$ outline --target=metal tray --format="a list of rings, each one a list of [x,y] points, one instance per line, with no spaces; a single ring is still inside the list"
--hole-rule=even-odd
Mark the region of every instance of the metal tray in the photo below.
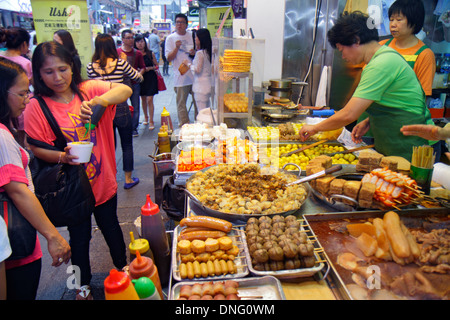
[[[344,274],[340,272],[351,272],[347,270],[342,271],[342,268],[337,268],[336,262],[337,254],[334,250],[330,250],[329,246],[333,246],[336,241],[333,234],[327,234],[328,238],[318,235],[318,230],[315,228],[314,223],[323,221],[329,223],[340,221],[362,220],[366,220],[370,218],[382,217],[386,211],[394,211],[398,213],[401,219],[413,224],[419,218],[429,217],[434,215],[438,216],[447,217],[450,209],[446,208],[417,209],[392,210],[387,210],[379,211],[375,210],[367,211],[340,212],[311,214],[304,214],[305,223],[317,241],[315,242],[324,250],[323,254],[326,259],[330,269],[328,280],[333,291],[341,299],[347,299],[354,300],[347,286],[353,283],[346,283]]]
[[[318,272],[322,270],[325,265],[322,258],[319,256],[319,252],[322,252],[322,248],[318,247],[317,241],[312,242],[315,248],[314,252],[316,263],[314,267],[308,268],[302,268],[290,270],[268,271],[259,271],[254,269],[252,263],[246,238],[245,231],[242,231],[245,243],[245,253],[247,260],[247,264],[251,273],[252,274],[258,276],[273,276],[279,279],[288,279],[306,277],[310,277],[314,275]],[[310,235],[309,230],[304,228],[301,226],[301,230],[306,230],[309,237]],[[308,240],[310,243],[312,241]]]
[[[266,276],[262,277],[252,277],[240,279],[232,279],[239,283],[238,294],[242,300],[251,300],[255,299],[260,300],[286,300],[280,281],[276,278],[271,276]],[[169,294],[169,300],[176,300],[179,298],[180,290],[183,285],[192,285],[194,282],[179,282],[172,287]],[[203,283],[207,281],[196,281],[196,283]],[[219,281],[213,281],[214,283]],[[253,297],[251,298],[245,298],[247,297]]]
[[[280,213],[264,214],[249,214],[227,213],[212,209],[203,205],[195,196],[186,189],[185,192],[189,201],[190,206],[196,214],[201,215],[206,215],[211,216],[229,221],[236,224],[245,224],[248,219],[252,217],[256,217],[258,218],[264,215],[270,216],[281,215],[285,216],[288,215],[294,215],[299,212],[309,196],[310,188],[306,184],[302,185],[305,187],[306,193],[305,201],[301,204],[300,208]],[[185,186],[190,180],[188,179],[194,179],[192,174],[186,181]],[[293,174],[295,173],[282,170],[287,174],[295,175]],[[202,169],[201,171],[205,171],[211,168],[213,166]]]
[[[181,279],[179,271],[179,265],[181,262],[180,256],[177,251],[177,245],[179,233],[180,233],[182,228],[178,225],[174,230],[173,234],[172,251],[172,268],[173,278],[177,281],[185,281],[190,282],[194,281],[207,280],[232,279],[246,277],[249,273],[247,262],[247,258],[245,254],[243,254],[246,246],[244,239],[245,235],[243,231],[239,229],[232,229],[228,234],[231,238],[233,240],[233,244],[237,246],[240,250],[240,255],[235,258],[234,262],[237,269],[237,273],[233,274],[229,274],[223,275],[203,278],[203,277],[191,279]]]

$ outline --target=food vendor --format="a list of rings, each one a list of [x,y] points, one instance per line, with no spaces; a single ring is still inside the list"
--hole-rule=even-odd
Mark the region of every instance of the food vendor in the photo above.
[[[328,38],[332,47],[341,51],[343,59],[352,64],[367,64],[362,73],[360,82],[349,102],[333,116],[315,125],[304,125],[300,131],[300,135],[303,141],[318,132],[334,130],[345,126],[355,121],[366,111],[369,116],[370,127],[375,140],[375,150],[387,156],[395,155],[411,160],[413,146],[428,145],[437,143],[415,136],[405,136],[399,131],[403,125],[414,124],[434,124],[425,103],[425,95],[419,82],[413,70],[401,55],[393,49],[378,43],[378,31],[370,17],[358,11],[350,13],[344,12],[333,27],[328,32]],[[436,148],[436,158],[440,159],[440,148]],[[353,137],[357,139],[362,137]]]

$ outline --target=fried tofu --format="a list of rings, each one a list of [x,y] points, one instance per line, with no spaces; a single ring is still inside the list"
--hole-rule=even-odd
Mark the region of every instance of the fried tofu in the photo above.
[[[368,183],[363,183],[360,189],[358,198],[358,202],[361,208],[372,208],[373,198],[376,189],[376,185],[372,183],[366,182]]]
[[[331,181],[335,179],[335,177],[331,175],[327,175],[316,179],[316,190],[320,192],[321,194],[326,195],[328,194],[330,187],[330,185]]]
[[[345,182],[343,189],[343,195],[344,195],[356,200],[357,202],[359,191],[360,189],[362,184],[361,181],[355,181],[349,180]],[[343,202],[348,203],[353,205],[355,203],[345,200],[345,198]]]
[[[397,171],[398,167],[398,161],[395,160],[395,159],[387,157],[383,157],[380,162],[380,167],[385,168],[387,168],[392,171]]]
[[[347,180],[343,179],[335,178],[337,179],[333,179],[330,184],[329,193],[330,194],[342,195],[343,193],[343,188],[346,181]]]
[[[324,155],[320,155],[309,161],[309,164],[313,165],[317,165],[322,167],[325,169],[327,169],[331,167],[332,165],[332,158],[328,156]]]

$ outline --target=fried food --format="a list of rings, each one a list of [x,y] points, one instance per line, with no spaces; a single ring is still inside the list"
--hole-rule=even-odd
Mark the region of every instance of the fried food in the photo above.
[[[305,187],[300,184],[289,186],[285,186],[290,182],[294,182],[297,178],[293,175],[286,174],[282,172],[271,173],[267,173],[262,170],[258,164],[244,164],[232,165],[222,164],[213,167],[205,171],[200,171],[196,173],[186,186],[189,191],[196,196],[202,204],[211,209],[227,213],[248,214],[271,214],[284,212],[299,209],[306,199],[307,193]]]

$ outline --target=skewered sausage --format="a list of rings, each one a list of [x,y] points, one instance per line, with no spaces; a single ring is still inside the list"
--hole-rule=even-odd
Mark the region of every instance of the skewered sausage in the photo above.
[[[226,232],[230,232],[232,228],[232,223],[228,221],[221,219],[208,216],[192,216],[183,218],[180,222],[181,227],[185,226],[194,227],[205,227]]]

